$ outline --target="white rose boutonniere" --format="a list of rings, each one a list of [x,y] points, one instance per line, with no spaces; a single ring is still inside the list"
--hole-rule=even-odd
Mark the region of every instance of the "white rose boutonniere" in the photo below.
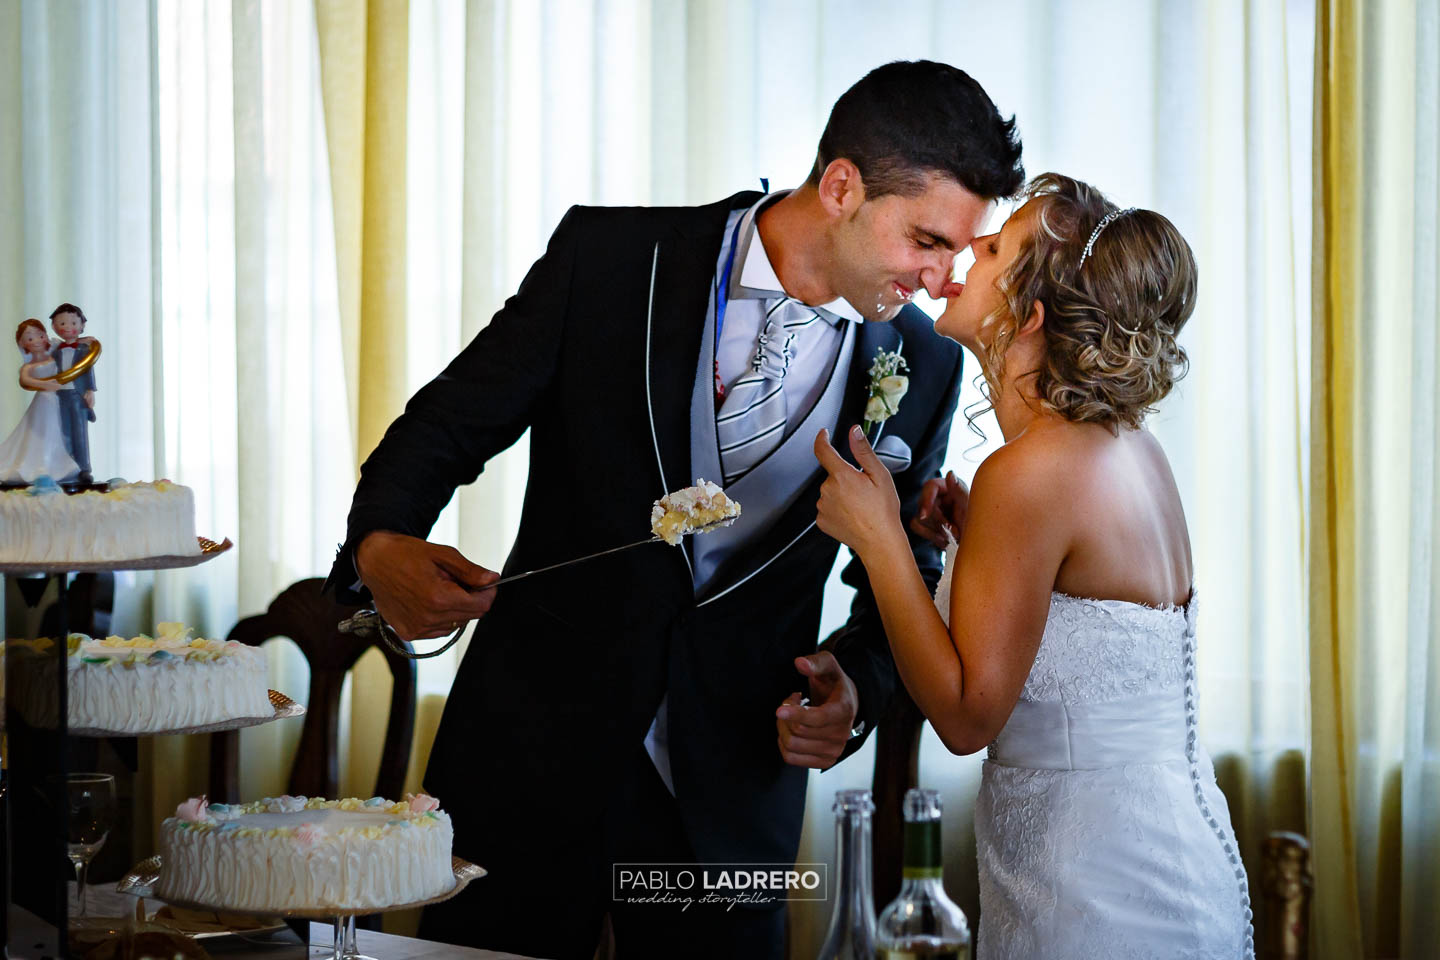
[[[881,349],[877,353],[870,368],[869,396],[864,415],[863,428],[868,437],[873,426],[884,422],[898,411],[900,402],[908,391],[908,364],[898,351],[891,352]]]

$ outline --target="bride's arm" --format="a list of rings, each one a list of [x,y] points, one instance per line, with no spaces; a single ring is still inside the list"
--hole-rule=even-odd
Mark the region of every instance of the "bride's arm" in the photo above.
[[[61,384],[52,379],[41,379],[33,375],[33,370],[47,361],[36,361],[21,365],[19,372],[19,383],[23,388],[34,391],[45,391],[52,392],[60,389]]]
[[[992,454],[977,472],[952,574],[950,630],[945,625],[912,559],[897,512],[889,508],[883,494],[888,474],[866,447],[856,452],[864,474],[835,457],[848,474],[827,463],[831,475],[821,499],[820,528],[850,545],[865,565],[902,681],[949,750],[963,754],[975,752],[993,740],[1008,719],[1032,665],[1042,635],[1056,572],[1068,549],[1068,529],[1061,502],[1053,495],[1054,467],[1044,451],[1013,443]]]

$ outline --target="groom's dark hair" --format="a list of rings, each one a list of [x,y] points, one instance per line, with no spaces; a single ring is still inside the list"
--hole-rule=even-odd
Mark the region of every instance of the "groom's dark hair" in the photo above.
[[[49,315],[49,319],[53,320],[59,315],[63,313],[71,313],[76,315],[81,321],[83,330],[86,326],[87,320],[83,312],[79,307],[69,303],[62,303]]]
[[[816,186],[828,165],[838,158],[847,158],[859,168],[867,200],[891,194],[914,196],[924,191],[928,174],[937,173],[951,178],[982,199],[1010,198],[1020,190],[1025,178],[1014,117],[1004,119],[982,87],[964,71],[947,64],[922,60],[893,62],[873,70],[844,93],[834,105],[819,144],[815,165],[807,183]]]

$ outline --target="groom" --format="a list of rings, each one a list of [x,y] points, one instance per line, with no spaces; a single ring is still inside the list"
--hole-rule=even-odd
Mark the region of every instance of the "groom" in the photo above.
[[[72,477],[60,478],[88,484],[92,479],[88,439],[88,425],[96,419],[94,409],[96,385],[92,367],[62,386],[57,392],[62,433],[66,449],[78,466],[78,473]],[[57,371],[62,373],[74,367],[88,355],[93,346],[93,340],[83,337],[87,320],[79,307],[69,303],[61,303],[50,315],[53,330],[60,340],[50,354],[57,364]]]
[[[372,595],[379,611],[406,638],[443,636],[458,622],[481,617],[453,685],[424,781],[455,819],[455,853],[488,867],[490,876],[425,918],[426,937],[549,958],[590,958],[607,911],[622,957],[780,957],[784,938],[783,902],[722,907],[633,902],[616,886],[621,865],[793,864],[802,826],[807,768],[826,768],[856,748],[884,709],[898,678],[861,564],[844,571],[857,593],[849,622],[815,651],[823,592],[838,546],[814,527],[822,473],[810,451],[821,427],[839,437],[864,417],[877,353],[898,351],[908,364],[909,389],[893,416],[871,429],[909,515],[945,452],[960,383],[960,354],[908,300],[922,287],[935,297],[947,292],[954,257],[979,231],[997,199],[1015,193],[1023,179],[1015,130],[968,74],[940,63],[884,65],[861,80],[834,105],[809,180],[791,192],[744,193],[698,208],[571,208],[517,292],[437,378],[417,393],[364,466],[330,584],[347,603]],[[453,493],[528,429],[530,470],[520,529],[504,571],[527,571],[643,538],[652,501],[699,476],[720,482],[745,511],[735,526],[671,546],[646,546],[486,591],[497,575],[424,538]],[[940,571],[939,551],[917,536],[914,555],[932,586]]]

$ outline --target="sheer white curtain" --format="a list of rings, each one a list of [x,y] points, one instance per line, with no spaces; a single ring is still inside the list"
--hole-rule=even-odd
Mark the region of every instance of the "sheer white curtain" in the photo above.
[[[200,529],[236,537],[236,555],[190,572],[167,575],[166,617],[184,618],[204,631],[223,632],[240,617],[261,611],[276,593],[294,580],[323,573],[343,528],[346,494],[354,479],[349,431],[331,429],[347,417],[338,343],[339,329],[327,161],[312,6],[276,0],[209,0],[205,3],[156,0],[154,76],[159,283],[155,304],[165,397],[159,408],[166,442],[158,455],[168,475],[197,489]],[[243,734],[242,790],[248,795],[282,792],[298,725],[274,725]],[[308,682],[302,659],[289,643],[271,643],[272,685],[303,700]]]
[[[13,384],[20,357],[11,345],[14,326],[27,317],[39,318],[49,327],[48,315],[60,302],[76,302],[88,315],[87,333],[103,342],[103,360],[97,367],[97,421],[91,430],[92,462],[99,477],[151,478],[156,470],[152,338],[152,221],[151,216],[152,108],[149,92],[150,18],[147,4],[78,3],[61,5],[25,0],[0,0],[0,205],[7,226],[0,234],[0,298],[5,320],[1,347],[0,431],[9,432],[31,397]]]

